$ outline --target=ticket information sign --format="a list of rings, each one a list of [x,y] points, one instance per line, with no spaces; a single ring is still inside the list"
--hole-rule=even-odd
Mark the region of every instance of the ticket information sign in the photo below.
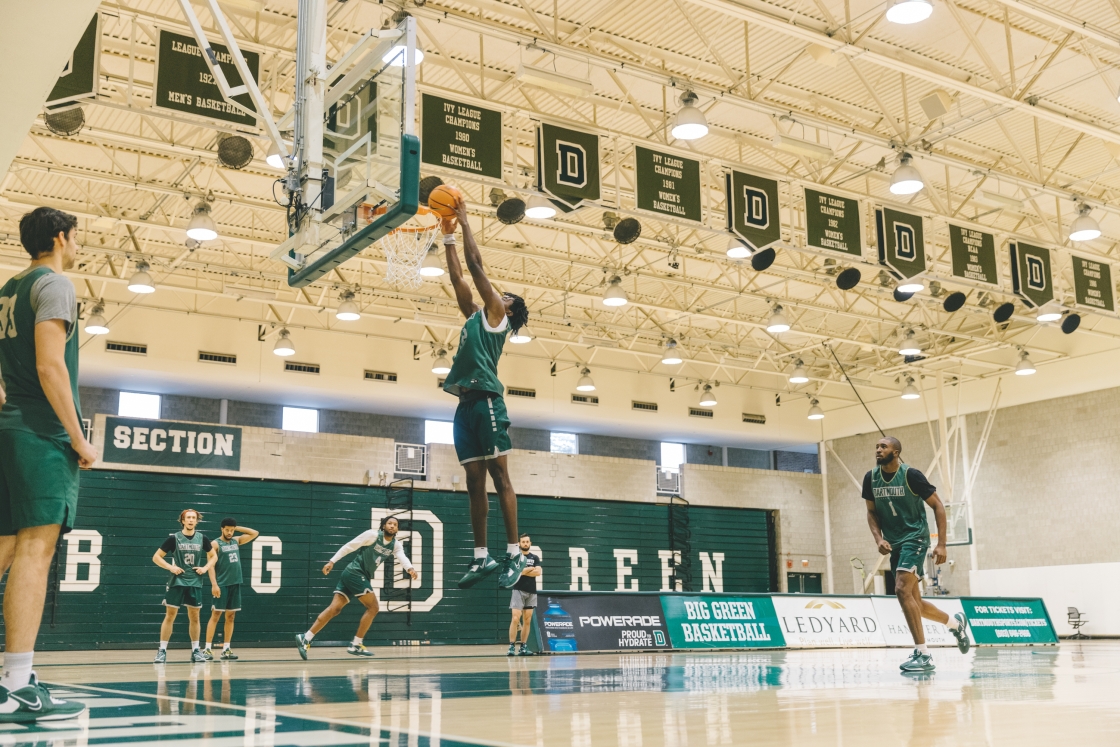
[[[733,649],[783,647],[785,643],[771,599],[766,596],[747,597],[691,595],[663,596],[661,600],[672,646],[679,649],[695,648],[700,649],[729,648]]]
[[[986,598],[963,598],[961,601],[970,626],[973,638],[977,644],[1002,645],[1057,644],[1057,637],[1042,599]]]

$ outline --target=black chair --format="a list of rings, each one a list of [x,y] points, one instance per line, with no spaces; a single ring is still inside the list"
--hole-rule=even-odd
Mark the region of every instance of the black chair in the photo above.
[[[1068,607],[1068,623],[1075,631],[1073,635],[1069,636],[1070,639],[1088,639],[1091,637],[1080,632],[1080,628],[1085,625],[1088,621],[1080,611],[1074,607]]]

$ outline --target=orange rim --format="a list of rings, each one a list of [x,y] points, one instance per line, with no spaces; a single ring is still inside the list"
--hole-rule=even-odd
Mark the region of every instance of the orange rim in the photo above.
[[[393,230],[391,233],[423,233],[438,228],[439,224],[437,223],[431,226],[403,226]],[[386,213],[388,209],[386,205],[379,205],[372,208],[370,212],[374,215],[382,215]],[[416,216],[424,216],[432,213],[430,208],[420,205],[418,208]]]

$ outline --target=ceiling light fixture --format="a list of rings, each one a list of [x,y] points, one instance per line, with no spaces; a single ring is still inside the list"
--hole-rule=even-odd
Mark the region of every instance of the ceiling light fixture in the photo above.
[[[908,376],[901,391],[901,398],[905,400],[912,400],[921,398],[921,394],[914,383],[914,379]]]
[[[814,160],[825,161],[831,160],[834,153],[830,147],[779,132],[775,134],[772,143],[774,149]]]
[[[726,253],[727,257],[731,259],[743,259],[748,258],[753,254],[753,250],[736,237],[732,236],[729,241]]]
[[[556,207],[548,200],[540,195],[531,195],[526,203],[524,211],[525,216],[534,219],[540,220],[551,219],[556,215],[557,211]]]
[[[900,162],[891,178],[890,193],[897,195],[912,195],[924,188],[924,181],[919,171],[911,164],[912,156],[908,153],[903,153],[900,158]]]
[[[567,75],[556,71],[525,64],[520,64],[516,77],[519,82],[548,90],[573,96],[584,97],[590,95],[594,89],[593,85],[586,77],[582,78]]]
[[[682,363],[682,359],[677,351],[678,344],[675,340],[671,339],[665,343],[665,348],[661,362],[667,365],[677,365]]]
[[[699,405],[705,407],[712,407],[718,404],[717,400],[714,394],[712,385],[705,383],[702,389],[699,400]]]
[[[887,21],[903,25],[918,23],[929,18],[933,11],[933,6],[931,0],[895,0],[894,4],[886,12]]]
[[[693,91],[686,91],[679,99],[681,106],[676,115],[675,122],[671,132],[672,136],[677,139],[686,141],[700,138],[708,134],[709,128],[704,114],[697,108],[696,104],[699,99]]]
[[[194,208],[192,216],[189,221],[186,233],[188,237],[200,242],[216,239],[218,235],[216,224],[210,214],[210,204],[204,199],[198,202]]]
[[[1033,363],[1030,359],[1026,350],[1020,350],[1020,359],[1015,368],[1015,374],[1022,376],[1031,375],[1035,373],[1036,369]]]
[[[1055,302],[1048,302],[1036,310],[1036,321],[1043,324],[1057,321],[1061,319],[1063,315],[1063,311],[1060,305]]]
[[[438,253],[434,247],[430,247],[427,252],[419,270],[419,274],[424,277],[429,277],[433,278],[442,276],[445,272]]]
[[[916,356],[922,354],[922,349],[916,338],[915,334],[913,330],[909,330],[900,346],[899,353],[904,356]]]
[[[290,337],[289,331],[285,328],[279,331],[279,336],[273,350],[274,354],[281,357],[288,357],[295,354],[295,347]]]
[[[523,327],[510,335],[509,341],[514,344],[526,344],[532,341],[533,338],[531,334]]]
[[[586,392],[595,391],[596,387],[594,382],[590,375],[590,371],[588,367],[583,367],[580,372],[581,376],[577,383],[576,387],[577,391]]]
[[[137,270],[130,279],[127,287],[131,292],[139,294],[149,294],[155,292],[155,288],[154,283],[149,273],[149,264],[145,261],[141,260],[136,263]]]
[[[907,294],[907,296],[911,296],[916,293],[920,292],[925,289],[925,283],[919,278],[911,278],[900,282],[896,287],[897,292],[901,294]]]
[[[97,335],[103,335],[109,333],[108,323],[104,315],[104,306],[103,302],[99,300],[95,304],[91,310],[91,314],[86,321],[85,330],[88,334]]]
[[[275,142],[271,142],[268,153],[266,157],[266,163],[271,167],[277,169],[286,169],[285,157],[281,155],[279,148]],[[286,147],[290,150],[290,144],[285,143]]]
[[[819,420],[824,418],[825,414],[819,406],[819,402],[814,398],[810,400],[811,405],[808,412],[807,417],[810,420]]]
[[[771,315],[768,321],[766,331],[772,334],[779,334],[787,331],[791,328],[789,322],[783,313],[782,306],[778,304],[775,304]]]
[[[361,318],[360,311],[358,305],[354,300],[355,296],[354,292],[350,290],[345,290],[340,296],[340,303],[336,312],[336,318],[341,321],[355,321]]]
[[[451,368],[451,364],[446,357],[447,353],[446,349],[440,348],[438,351],[437,356],[433,363],[432,369],[432,373],[439,375],[449,374]]]
[[[621,286],[621,280],[618,276],[614,276],[611,280],[603,296],[603,304],[612,307],[620,307],[626,305],[629,300],[625,291]]]
[[[799,384],[808,383],[809,379],[806,369],[804,367],[802,360],[798,359],[796,362],[795,367],[788,380],[792,384]]]
[[[1078,207],[1079,216],[1074,219],[1070,225],[1070,229],[1069,240],[1080,242],[1089,241],[1098,238],[1101,234],[1101,230],[1099,225],[1095,219],[1090,215],[1092,208],[1084,203],[1080,203]]]

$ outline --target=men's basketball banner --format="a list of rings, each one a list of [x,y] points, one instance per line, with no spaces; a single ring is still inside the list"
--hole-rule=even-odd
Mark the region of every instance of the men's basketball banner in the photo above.
[[[502,112],[426,94],[422,98],[421,120],[422,124],[422,162],[428,164],[500,180],[502,169]]]
[[[1075,301],[1079,305],[1110,312],[1115,312],[1114,304],[1113,287],[1111,277],[1111,266],[1107,263],[1074,255],[1071,255],[1075,294]]]
[[[1057,644],[1057,637],[1045,606],[1041,599],[987,598],[962,598],[963,609],[969,621],[973,639],[980,645]]]
[[[806,188],[804,192],[805,196],[806,226],[806,242],[809,246],[843,253],[859,258],[862,254],[859,208],[858,200],[833,195]]]
[[[665,215],[699,222],[702,218],[702,208],[700,174],[700,161],[673,154],[655,151],[639,146],[635,146],[636,202],[638,208]]]
[[[45,107],[49,110],[65,109],[67,104],[96,96],[98,87],[100,48],[99,15],[95,14],[82,36],[72,55],[67,61],[58,80],[45,101]]]
[[[547,123],[541,123],[537,130],[537,185],[539,189],[551,196],[561,209],[569,211],[578,207],[585,201],[595,202],[601,198],[599,139],[598,135],[570,129]]]
[[[235,427],[146,419],[107,417],[101,462],[188,468],[218,469],[240,471],[242,428]]]
[[[676,649],[733,649],[785,647],[785,643],[771,598],[765,595],[738,597],[727,595],[682,595],[662,595],[661,600],[672,646]]]
[[[256,115],[246,113],[225,99],[205,60],[202,51],[194,37],[161,30],[156,64],[154,102],[155,107],[193,114],[242,125],[256,126]],[[227,47],[213,43],[212,48],[222,71],[230,87],[236,88],[244,84]],[[259,54],[242,50],[243,56],[255,80],[259,80]],[[235,101],[255,113],[255,108],[248,92],[234,97]]]
[[[999,285],[998,266],[994,238],[992,234],[957,225],[949,224],[949,229],[952,269],[952,274],[956,277],[997,286]]]
[[[767,248],[781,239],[780,207],[778,189],[778,183],[774,180],[734,170],[726,172],[727,228],[756,251]]]
[[[889,208],[876,208],[876,222],[879,263],[891,269],[897,279],[904,280],[916,277],[926,271],[926,257],[924,247],[924,237],[923,220],[921,216],[906,213]]]
[[[1048,249],[1019,242],[1010,242],[1010,248],[1013,292],[1021,298],[1031,307],[1039,307],[1054,299],[1054,293],[1050,253]]]

